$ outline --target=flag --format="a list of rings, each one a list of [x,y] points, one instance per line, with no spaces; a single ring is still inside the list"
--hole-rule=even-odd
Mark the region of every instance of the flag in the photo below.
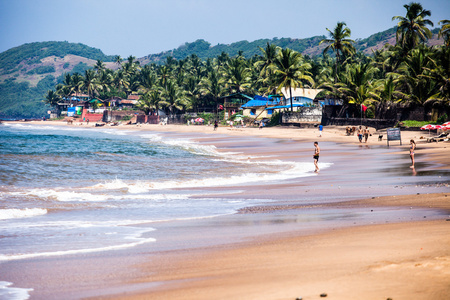
[[[366,106],[362,104],[361,107],[364,112],[366,112],[367,108]]]

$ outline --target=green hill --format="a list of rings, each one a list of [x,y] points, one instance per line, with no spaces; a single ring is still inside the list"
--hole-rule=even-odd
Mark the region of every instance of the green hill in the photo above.
[[[42,101],[48,89],[53,89],[56,83],[56,78],[67,72],[81,72],[93,66],[97,60],[105,61],[108,67],[114,68],[113,56],[106,56],[101,50],[78,43],[58,42],[35,42],[16,47],[0,53],[0,118],[32,118],[45,116],[48,108],[43,105]]]

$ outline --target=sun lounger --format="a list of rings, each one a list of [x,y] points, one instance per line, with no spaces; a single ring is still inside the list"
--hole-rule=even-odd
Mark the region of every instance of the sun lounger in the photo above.
[[[427,142],[437,142],[442,141],[447,138],[447,137],[449,133],[442,133],[438,136],[427,138]]]

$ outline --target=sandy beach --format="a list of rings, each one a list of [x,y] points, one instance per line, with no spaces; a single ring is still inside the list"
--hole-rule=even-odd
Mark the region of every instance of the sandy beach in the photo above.
[[[142,125],[108,126],[120,130],[132,130],[162,132],[169,135],[190,138],[204,144],[216,145],[222,151],[237,150],[248,156],[255,155],[272,158],[312,161],[313,141],[318,141],[321,148],[321,162],[333,164],[316,175],[297,182],[274,182],[263,187],[254,185],[214,188],[213,192],[223,192],[224,197],[237,198],[241,194],[258,199],[268,199],[267,204],[243,209],[237,214],[207,221],[181,224],[187,234],[215,237],[226,241],[213,246],[199,244],[188,247],[160,251],[143,248],[103,256],[98,254],[69,259],[20,262],[21,266],[30,270],[48,269],[48,287],[60,295],[70,295],[67,299],[317,299],[447,299],[450,293],[450,181],[448,176],[450,167],[450,142],[427,143],[428,132],[402,131],[402,144],[393,140],[387,150],[386,132],[370,128],[372,134],[367,143],[359,143],[356,135],[346,136],[345,127],[325,126],[322,138],[316,128],[277,127],[269,128],[237,128],[221,127],[215,132],[212,126],[158,125]],[[313,228],[300,228],[298,219],[313,215],[316,209],[327,210],[335,217],[323,221],[324,226]],[[415,170],[409,168],[409,139],[414,139],[417,144]],[[80,126],[89,129],[94,125],[68,125],[64,122],[28,122],[35,125]],[[383,180],[383,172],[389,172],[400,179],[391,185]],[[420,182],[421,175],[439,177],[439,183]],[[314,201],[298,202],[300,193],[303,197],[309,193]],[[358,214],[360,219],[346,221],[348,214]],[[46,291],[41,291],[35,299],[46,299]],[[89,282],[89,288],[76,290],[84,282]],[[254,141],[264,144],[267,140],[267,147],[256,147]],[[64,273],[64,269],[68,266],[77,272]],[[104,270],[94,272],[93,263]],[[21,277],[18,273],[14,281],[20,283]],[[34,278],[36,285],[43,284]],[[377,139],[383,133],[383,141]]]

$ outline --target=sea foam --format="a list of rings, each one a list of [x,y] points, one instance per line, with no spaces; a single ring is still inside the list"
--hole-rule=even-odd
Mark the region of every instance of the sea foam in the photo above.
[[[0,209],[0,220],[12,219],[23,218],[32,217],[41,215],[45,215],[48,211],[46,209],[36,208],[26,208],[24,209]]]
[[[11,287],[12,283],[4,281],[0,281],[0,299],[17,300],[26,300],[30,298],[29,292],[33,291],[35,289],[29,288],[23,288]]]

